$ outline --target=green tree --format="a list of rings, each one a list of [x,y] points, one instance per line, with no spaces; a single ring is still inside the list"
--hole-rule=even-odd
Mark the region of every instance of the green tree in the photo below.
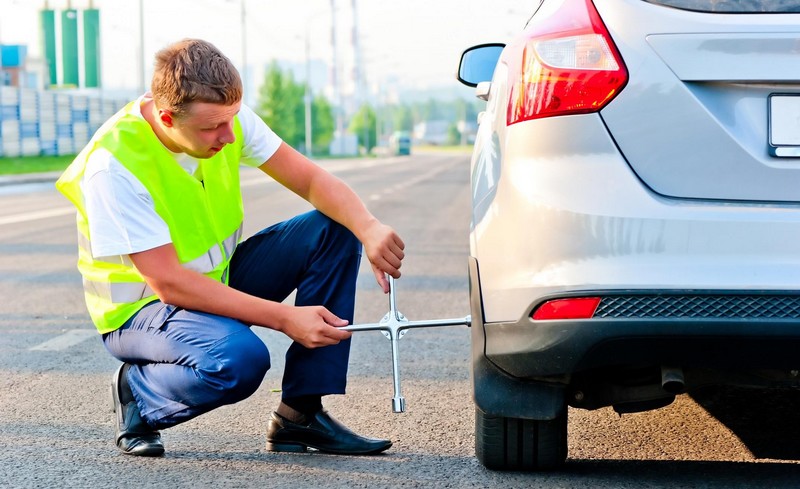
[[[452,123],[448,125],[447,134],[447,145],[459,145],[461,141],[461,132],[459,131],[456,123]]]
[[[351,120],[349,128],[350,132],[358,136],[359,144],[364,147],[366,153],[369,153],[376,144],[376,115],[372,107],[365,103],[354,116]]]
[[[333,110],[328,100],[324,96],[318,95],[313,99],[311,108],[312,116],[312,140],[313,150],[315,154],[327,154],[329,151],[329,145],[333,137],[335,123],[333,114]]]
[[[286,143],[298,149],[304,142],[305,133],[304,108],[304,85],[295,82],[292,74],[283,72],[274,60],[267,70],[264,81],[259,91],[259,100],[256,109],[257,113]]]

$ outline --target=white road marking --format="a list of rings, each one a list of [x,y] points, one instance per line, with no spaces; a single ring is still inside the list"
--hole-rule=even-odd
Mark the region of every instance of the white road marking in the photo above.
[[[59,207],[57,208],[0,216],[0,226],[32,221],[73,214],[76,212],[75,207]],[[327,167],[328,171],[335,173],[349,170],[357,168],[367,168],[395,163],[398,160],[390,158],[381,159],[347,162],[339,164],[334,163]],[[241,181],[241,187],[247,187],[264,184],[273,184],[276,182],[265,175],[259,175],[255,178],[246,178]]]
[[[39,211],[35,211],[10,215],[0,217],[0,225],[14,224],[16,223],[25,222],[53,217],[62,216],[76,213],[75,207],[61,207],[59,208],[51,209]]]
[[[383,190],[381,194],[374,194],[370,196],[370,200],[379,200],[382,195],[389,195],[395,192],[403,191],[407,188],[429,179],[431,179],[448,170],[454,166],[462,164],[460,161],[453,161],[451,163],[435,167],[429,170],[428,172],[418,175],[403,182],[397,183]]]
[[[347,161],[340,163],[328,163],[321,165],[324,169],[333,174],[359,168],[369,168],[397,163],[397,158],[380,158],[375,159],[351,161]],[[265,174],[258,174],[256,177],[244,178],[241,181],[241,187],[248,187],[256,185],[277,183]]]
[[[71,329],[60,335],[30,348],[29,351],[61,351],[78,344],[92,337],[96,337],[98,334],[97,330],[91,329]]]

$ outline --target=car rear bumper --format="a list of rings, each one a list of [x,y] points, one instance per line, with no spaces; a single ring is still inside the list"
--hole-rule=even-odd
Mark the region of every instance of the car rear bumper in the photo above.
[[[796,314],[796,305],[800,304],[800,292],[730,291],[662,291],[658,293],[610,291],[579,292],[580,296],[621,297],[635,296],[664,298],[674,295],[735,299],[729,303],[740,304],[745,298],[750,306],[738,317],[713,317],[714,309],[693,308],[679,317],[638,317],[646,314],[635,310],[626,317],[595,317],[591,319],[533,321],[529,315],[541,303],[552,298],[569,296],[565,294],[536,300],[520,320],[512,322],[485,323],[481,303],[478,261],[470,258],[471,305],[472,309],[473,381],[475,402],[484,412],[516,418],[551,419],[563,406],[568,389],[574,391],[574,380],[596,372],[645,367],[674,367],[693,372],[714,371],[720,374],[696,377],[698,383],[726,383],[745,386],[747,377],[733,373],[768,370],[784,371],[787,379],[800,368],[800,315]],[[757,304],[791,304],[779,311],[769,311]],[[716,310],[717,316],[730,315],[734,308]],[[658,309],[641,308],[658,315]]]
[[[680,318],[658,319],[599,319],[535,321],[523,317],[519,322],[487,324],[483,326],[486,340],[485,355],[489,360],[511,376],[526,379],[536,379],[558,377],[596,369],[640,365],[667,365],[685,368],[732,369],[775,369],[800,370],[800,319],[694,319]]]

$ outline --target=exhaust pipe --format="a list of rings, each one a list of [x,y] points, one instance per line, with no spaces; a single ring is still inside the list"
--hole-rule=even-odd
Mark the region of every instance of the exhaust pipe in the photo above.
[[[679,394],[685,392],[685,387],[684,374],[681,368],[662,366],[661,369],[661,384],[664,391],[673,394]]]

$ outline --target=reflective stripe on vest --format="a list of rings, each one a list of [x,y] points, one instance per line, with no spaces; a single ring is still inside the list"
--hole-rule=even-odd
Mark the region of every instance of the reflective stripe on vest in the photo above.
[[[229,260],[242,234],[243,228],[241,225],[236,231],[222,242],[222,250],[216,245],[212,247],[203,255],[189,262],[183,264],[184,267],[201,273],[208,273],[212,271],[225,260]]]
[[[84,291],[89,294],[96,296],[115,304],[131,303],[136,302],[147,297],[155,295],[155,292],[144,282],[121,283],[117,282],[113,283],[92,281],[85,279],[83,281]]]
[[[223,259],[230,259],[243,233],[243,226],[240,226],[235,232],[223,241],[222,246],[222,252],[217,245],[212,247],[203,255],[187,263],[182,264],[185,268],[202,273],[209,273],[222,263]],[[113,255],[115,256],[97,257],[93,257],[94,260],[115,264],[121,264],[127,266],[133,266],[133,264],[127,255]],[[78,243],[79,247],[90,256],[92,256],[91,241],[85,236],[78,231]],[[223,250],[225,255],[222,255]]]
[[[145,283],[130,282],[126,283],[111,283],[91,281],[84,278],[83,283],[85,292],[107,300],[113,303],[124,303],[135,302],[156,293]],[[223,257],[219,247],[215,245],[205,254],[190,262],[182,264],[185,268],[204,274],[212,271],[223,262]],[[223,241],[225,256],[230,259],[243,232],[243,227],[241,226],[232,235]],[[95,258],[95,260],[118,264],[133,264],[127,256],[118,255],[101,258]],[[89,240],[79,232],[79,246],[91,254],[91,245]],[[223,282],[227,276],[227,269],[223,276]]]

